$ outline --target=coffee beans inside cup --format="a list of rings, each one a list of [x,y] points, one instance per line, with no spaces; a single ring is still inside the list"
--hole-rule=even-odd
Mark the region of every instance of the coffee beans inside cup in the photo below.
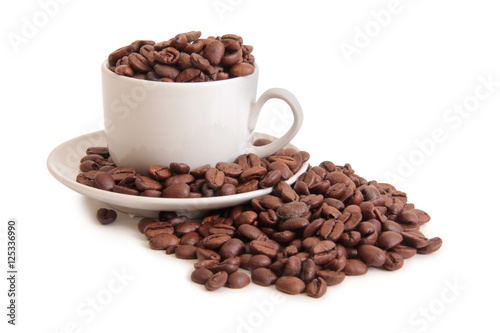
[[[243,44],[243,38],[233,34],[227,34],[216,37],[201,38],[201,31],[192,31],[179,34],[169,40],[156,43],[151,40],[138,40],[116,50],[108,56],[109,69],[119,75],[154,81],[171,82],[197,82],[214,81],[249,75],[253,73],[255,59],[252,54],[253,46]]]

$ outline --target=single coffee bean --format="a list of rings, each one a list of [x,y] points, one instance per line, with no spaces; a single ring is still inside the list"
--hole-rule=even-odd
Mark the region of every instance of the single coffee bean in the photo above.
[[[112,190],[115,185],[115,182],[113,178],[110,174],[104,172],[100,172],[96,174],[94,179],[95,181],[96,186],[100,189],[109,191]]]
[[[379,267],[384,265],[386,261],[387,257],[386,253],[381,249],[375,246],[371,245],[361,245],[358,249],[358,256],[366,265],[371,266]]]
[[[294,201],[294,202],[285,203],[278,208],[276,212],[277,212],[278,217],[284,220],[285,220],[298,217],[302,217],[307,213],[309,209],[307,205],[303,202],[298,201]]]
[[[161,191],[163,188],[161,184],[153,179],[145,176],[138,175],[135,180],[135,186],[136,186],[138,190],[142,191],[151,190]]]
[[[362,261],[358,259],[348,259],[346,265],[344,269],[344,273],[347,275],[353,275],[353,276],[365,274],[368,270],[368,266]]]
[[[205,179],[206,183],[209,187],[213,189],[217,189],[221,187],[224,183],[225,178],[224,180],[225,174],[221,171],[216,168],[211,168],[206,171],[205,175]]]
[[[197,257],[196,253],[197,249],[197,247],[193,245],[178,245],[175,252],[175,256],[180,259],[196,259]]]
[[[324,279],[327,285],[331,286],[339,284],[344,281],[345,277],[345,273],[341,271],[319,271],[317,274],[320,278]]]
[[[250,250],[252,254],[263,254],[271,258],[273,258],[277,256],[278,250],[270,241],[258,240],[253,240],[250,244]]]
[[[270,258],[267,256],[262,254],[258,254],[250,257],[247,264],[247,269],[251,271],[255,270],[255,269],[263,267],[264,268],[269,268],[272,262]]]
[[[227,283],[228,277],[228,273],[224,271],[220,271],[209,278],[205,284],[205,288],[210,291],[214,291],[221,288],[222,287]]]
[[[147,172],[149,176],[153,179],[157,181],[164,181],[173,175],[171,171],[168,167],[160,165],[150,165],[148,168]]]
[[[171,223],[169,222],[159,221],[161,222],[157,222],[149,223],[144,229],[144,235],[149,239],[158,234],[164,233],[173,234],[174,234],[174,229]]]
[[[196,251],[197,259],[201,261],[206,260],[214,260],[218,261],[221,260],[221,256],[216,252],[210,249],[198,248]]]
[[[294,256],[290,257],[290,259],[289,257],[284,266],[282,275],[285,276],[298,276],[300,272],[301,268],[301,262],[298,257]]]
[[[229,288],[238,289],[246,287],[250,282],[250,277],[246,274],[242,272],[234,272],[228,276],[227,285]]]
[[[317,265],[323,265],[334,259],[336,255],[336,251],[335,249],[336,245],[333,241],[327,240],[323,240],[314,245],[310,250],[311,257]]]
[[[161,233],[152,237],[149,243],[151,249],[156,250],[164,250],[168,248],[166,247],[177,245],[179,244],[179,239],[174,235],[166,233]]]
[[[144,233],[144,231],[149,224],[157,222],[158,221],[152,218],[143,218],[139,221],[138,226],[138,228],[141,233]]]
[[[387,254],[387,256],[386,260],[384,264],[384,268],[390,271],[393,271],[399,269],[403,266],[404,262],[404,261],[403,257],[399,254],[395,252],[391,252]]]
[[[273,284],[276,282],[277,278],[276,274],[269,269],[268,268],[260,267],[262,268],[257,268],[252,271],[251,274],[251,281],[255,283],[262,286],[268,286]]]
[[[196,232],[188,232],[181,237],[179,244],[182,245],[197,245],[201,240],[201,239],[200,235]]]
[[[240,239],[236,238],[232,238],[222,243],[224,244],[220,246],[219,253],[221,257],[225,259],[233,257],[237,257],[245,252],[245,244]],[[215,234],[211,236],[213,236],[220,235],[225,236],[230,238],[230,236],[222,234]],[[210,248],[211,244],[208,246],[205,245],[205,247]],[[221,241],[218,238],[217,241]],[[210,241],[213,242],[213,240]]]
[[[220,248],[222,245],[231,239],[231,237],[227,235],[223,234],[214,234],[206,237],[202,239],[202,243],[205,248],[212,249],[212,250]]]
[[[221,186],[218,193],[219,193],[220,196],[224,196],[236,194],[237,192],[237,188],[235,185],[226,183]]]
[[[213,272],[209,270],[204,268],[199,268],[201,269],[196,269],[192,272],[191,276],[191,280],[196,283],[205,285],[204,284],[208,281],[208,279],[214,275],[214,273]]]
[[[392,248],[397,245],[403,241],[403,236],[399,233],[392,231],[384,231],[379,235],[378,240],[379,246],[385,249],[389,249]]]
[[[398,244],[390,249],[391,252],[393,252],[397,253],[403,257],[404,259],[408,259],[412,257],[417,254],[417,249],[416,249],[412,247],[401,244]]]
[[[116,211],[104,208],[99,208],[96,215],[98,221],[102,224],[104,225],[109,224],[115,221],[117,217],[117,215]]]
[[[417,252],[420,254],[427,254],[432,253],[440,249],[442,245],[442,240],[440,237],[430,238],[428,245],[425,246],[417,249]]]
[[[189,197],[190,189],[189,185],[185,183],[178,183],[170,186],[169,186],[162,191],[162,195],[163,197],[172,198],[185,198]]]
[[[319,277],[317,279],[307,284],[306,289],[306,294],[311,297],[315,298],[319,298],[323,296],[326,293],[327,289],[327,284],[326,282],[323,278]]]
[[[99,165],[93,160],[86,160],[81,162],[79,167],[82,172],[87,172],[93,170],[97,170],[99,169]]]
[[[401,235],[403,238],[404,243],[408,245],[417,249],[426,247],[430,243],[429,239],[424,236],[421,235],[416,232],[410,231],[406,232],[402,232]]]
[[[292,294],[298,294],[304,291],[306,287],[304,282],[300,279],[298,277],[292,276],[282,276],[276,280],[276,288],[281,291],[285,293]]]

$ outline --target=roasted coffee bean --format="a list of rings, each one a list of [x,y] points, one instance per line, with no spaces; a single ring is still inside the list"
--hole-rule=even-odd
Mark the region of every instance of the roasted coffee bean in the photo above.
[[[169,178],[172,174],[171,170],[168,167],[160,165],[151,165],[150,167],[149,165],[147,172],[149,176],[153,179],[157,181],[164,181]]]
[[[197,247],[193,245],[178,245],[175,252],[175,256],[180,259],[196,259],[197,257],[196,255]]]
[[[241,240],[236,238],[232,238],[224,242],[224,244],[220,247],[219,252],[219,253],[223,259],[231,258],[232,257],[236,257],[244,253],[245,251],[245,244]],[[207,247],[209,246],[204,245]]]
[[[317,265],[323,265],[334,259],[336,255],[336,251],[335,249],[336,245],[333,241],[327,240],[323,240],[314,245],[310,250],[311,257]]]
[[[328,286],[331,286],[339,284],[344,281],[345,277],[345,273],[340,271],[320,271],[316,274],[321,278],[324,279],[324,280]]]
[[[347,275],[361,275],[365,274],[368,270],[368,268],[366,264],[362,261],[358,259],[347,259],[347,261],[346,265],[344,269],[344,273]]]
[[[209,187],[213,189],[217,189],[221,187],[224,183],[225,178],[224,180],[225,174],[221,171],[216,168],[211,168],[206,171],[205,175],[205,179],[206,183]]]
[[[278,183],[282,178],[282,176],[281,171],[277,170],[270,170],[266,175],[262,177],[262,178],[259,182],[259,187],[264,188],[272,187]]]
[[[318,234],[324,239],[329,239],[333,241],[335,241],[339,240],[343,233],[345,228],[343,223],[338,220],[328,219],[330,220],[325,221],[319,230]]]
[[[258,178],[266,174],[267,173],[267,169],[259,165],[259,166],[252,167],[245,170],[240,174],[240,178],[241,182],[246,182],[253,179]]]
[[[237,186],[237,193],[244,193],[254,191],[258,189],[258,186],[259,182],[257,179],[253,179],[243,183]]]
[[[275,273],[269,269],[268,268],[260,267],[262,268],[257,268],[252,271],[251,274],[251,281],[255,283],[262,286],[269,286],[275,283],[276,283],[277,277]]]
[[[416,232],[410,231],[406,232],[402,232],[401,235],[405,244],[406,244],[417,249],[426,247],[430,243],[429,239],[424,236],[423,236]]]
[[[205,248],[212,249],[212,250],[220,248],[222,245],[231,239],[231,237],[227,235],[223,234],[214,234],[206,237],[202,239],[202,243]]]
[[[442,239],[439,237],[429,239],[429,244],[423,247],[417,248],[417,252],[420,254],[427,254],[432,253],[440,249],[442,245]]]
[[[258,255],[252,255],[248,261],[247,264],[247,269],[251,271],[255,270],[255,269],[263,267],[264,268],[269,268],[272,262],[271,258],[265,255],[261,254],[256,254]]]
[[[99,169],[99,165],[93,160],[86,160],[82,162],[81,162],[79,167],[82,172],[87,172],[93,170],[97,170]]]
[[[174,229],[171,223],[169,222],[159,221],[161,222],[156,222],[150,223],[144,227],[144,235],[149,239],[150,239],[156,235],[162,233],[174,234]]]
[[[417,249],[414,248],[406,245],[400,244],[398,244],[390,249],[391,252],[393,252],[397,253],[403,257],[404,259],[408,259],[412,257],[417,254]]]
[[[250,240],[264,240],[266,237],[264,233],[258,228],[249,224],[243,224],[238,227],[238,232],[244,237]]]
[[[231,274],[230,274],[227,281],[227,286],[230,288],[234,289],[238,289],[246,287],[250,282],[250,278],[246,273],[240,272],[235,272]]]
[[[276,256],[278,252],[278,251],[277,247],[273,245],[270,241],[258,240],[253,240],[250,244],[250,249],[252,254],[263,254],[271,258],[277,257]]]
[[[375,246],[371,245],[361,245],[358,249],[358,256],[366,265],[371,266],[379,267],[384,265],[386,261],[387,257],[386,252],[381,249]]]
[[[202,166],[192,170],[191,173],[192,176],[197,179],[203,179],[207,170],[210,169],[210,165],[208,164]]]
[[[184,222],[176,225],[175,228],[175,233],[178,235],[183,235],[192,232],[194,232],[199,229],[200,225],[198,222],[188,221],[190,222]]]
[[[97,219],[100,223],[104,225],[109,224],[115,221],[117,217],[117,215],[116,211],[109,209],[103,208],[99,208],[96,214]]]
[[[285,293],[292,294],[298,294],[304,291],[306,286],[305,285],[305,284],[302,280],[297,277],[293,276],[282,276],[276,280],[276,288],[281,291]]]
[[[100,172],[96,174],[94,178],[96,186],[100,189],[106,190],[108,191],[112,190],[115,185],[115,182],[113,178],[110,174],[104,172]]]
[[[227,176],[236,178],[240,176],[243,171],[243,169],[239,164],[235,163],[220,162],[216,164],[216,169],[220,170],[221,171]]]
[[[144,232],[146,228],[149,224],[157,222],[158,221],[152,218],[143,218],[139,221],[138,226],[138,228],[141,233],[145,233]]]
[[[181,238],[179,244],[182,245],[196,245],[200,242],[201,238],[199,234],[196,232],[191,232],[184,234]]]
[[[398,269],[402,268],[402,267],[404,263],[404,258],[399,254],[395,252],[391,252],[387,254],[386,260],[384,264],[384,268],[390,271],[398,270]]]
[[[298,257],[293,256],[289,258],[288,259],[284,266],[282,275],[285,276],[298,276],[301,270],[301,262]]]
[[[174,235],[167,233],[161,233],[156,235],[151,238],[149,244],[152,250],[164,250],[168,248],[166,247],[177,245],[179,244],[179,239]]]
[[[115,72],[116,74],[126,76],[133,77],[135,73],[134,72],[132,68],[128,65],[120,65],[115,68]]]
[[[185,183],[178,183],[169,186],[162,191],[162,195],[163,197],[172,198],[185,198],[189,197],[190,189],[189,185]]]
[[[204,284],[208,281],[208,279],[214,275],[214,273],[213,272],[209,270],[204,268],[199,268],[201,269],[195,269],[191,275],[191,280],[196,283],[205,285]]]
[[[399,233],[392,231],[384,231],[379,235],[378,240],[378,244],[384,249],[389,249],[397,245],[403,241],[403,236]]]
[[[305,229],[309,224],[309,222],[306,218],[298,217],[293,217],[284,221],[279,225],[279,229],[282,230],[296,231]]]
[[[311,297],[315,298],[319,298],[323,296],[326,293],[327,289],[327,284],[326,282],[323,278],[319,277],[317,279],[307,284],[306,289],[306,294]]]
[[[299,201],[285,203],[278,208],[276,212],[279,218],[285,220],[293,218],[299,218],[304,216],[308,211],[309,210],[307,205],[303,202]]]
[[[214,260],[219,261],[221,258],[221,256],[216,252],[212,250],[208,249],[201,248],[197,248],[196,253],[197,259],[201,261],[206,260]]]
[[[114,192],[123,194],[134,195],[139,195],[139,191],[135,189],[131,188],[125,186],[115,185],[112,190]]]
[[[210,291],[214,291],[221,288],[222,287],[227,283],[228,277],[228,273],[224,271],[220,271],[209,278],[205,284],[205,288]]]
[[[237,192],[237,188],[235,185],[226,183],[221,186],[218,193],[220,196],[224,196],[236,194]]]
[[[135,180],[135,186],[136,186],[138,190],[142,191],[151,190],[160,191],[163,189],[162,184],[151,178],[144,176],[138,175]]]

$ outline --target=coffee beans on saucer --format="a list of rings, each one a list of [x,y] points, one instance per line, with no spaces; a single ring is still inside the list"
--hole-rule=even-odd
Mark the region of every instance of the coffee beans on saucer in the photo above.
[[[172,162],[169,166],[157,165],[150,165],[145,176],[133,169],[116,166],[112,160],[106,147],[88,147],[87,154],[80,159],[80,172],[76,178],[77,182],[103,190],[125,194],[152,197],[181,198],[193,198],[223,196],[253,191],[263,188],[269,188],[283,180],[287,180],[297,173],[310,156],[307,152],[290,149],[282,149],[275,154],[261,160],[256,154],[247,154],[241,155],[233,162],[220,162],[213,166],[208,164],[191,170],[189,165],[179,162]],[[255,144],[262,145],[272,141],[260,139]]]
[[[214,81],[249,75],[254,72],[254,56],[252,55],[253,47],[249,45],[244,45],[242,37],[232,34],[226,34],[222,36],[201,38],[201,31],[192,31],[179,34],[169,40],[156,43],[151,40],[138,40],[111,53],[108,57],[109,69],[119,75],[154,81],[171,82],[197,82]]]

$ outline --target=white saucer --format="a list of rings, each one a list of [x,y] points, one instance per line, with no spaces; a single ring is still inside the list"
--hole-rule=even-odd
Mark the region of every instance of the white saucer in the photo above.
[[[246,203],[256,197],[271,193],[272,188],[260,189],[255,191],[226,196],[195,198],[158,198],[129,195],[106,191],[91,187],[76,182],[76,177],[80,172],[79,168],[80,160],[85,154],[86,149],[91,146],[106,146],[105,132],[101,130],[74,138],[59,145],[50,154],[47,161],[47,166],[52,175],[59,181],[71,189],[83,195],[103,202],[118,210],[133,215],[157,218],[159,211],[175,211],[180,215],[186,215],[192,218],[198,218],[204,215],[207,211],[225,208]],[[309,163],[304,163],[300,170],[286,182],[290,184],[294,183],[300,174],[306,171]],[[272,140],[276,138],[265,134],[258,133],[255,138],[267,138]],[[292,144],[288,144],[286,148],[299,149]]]

